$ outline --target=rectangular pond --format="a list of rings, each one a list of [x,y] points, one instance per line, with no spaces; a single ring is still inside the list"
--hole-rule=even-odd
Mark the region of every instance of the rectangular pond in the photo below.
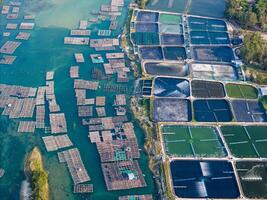
[[[185,99],[169,98],[155,98],[153,101],[152,114],[154,122],[186,122],[191,121],[192,116],[191,112],[191,108],[190,101]]]
[[[232,115],[228,101],[221,99],[211,99],[209,100],[197,100],[193,101],[194,115],[196,121],[201,122],[228,122],[232,121]]]
[[[163,136],[164,144],[166,153],[172,156],[185,157],[226,157],[227,153],[220,137],[215,127],[201,126],[190,126],[168,125],[163,125],[161,128],[161,132]]]
[[[180,198],[222,198],[220,199],[229,198],[238,198],[240,194],[237,183],[233,168],[231,163],[227,161],[203,160],[175,160],[170,163],[170,165],[173,187],[176,196]]]
[[[267,126],[221,126],[221,131],[230,150],[233,156],[240,158],[267,158]]]

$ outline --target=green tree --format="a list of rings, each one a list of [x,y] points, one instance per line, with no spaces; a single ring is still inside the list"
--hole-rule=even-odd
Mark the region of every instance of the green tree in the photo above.
[[[266,41],[262,39],[261,34],[257,32],[252,32],[254,33],[247,33],[245,36],[244,40],[244,44],[242,48],[240,49],[241,55],[246,64],[253,63],[259,64],[258,65],[259,67],[264,70],[267,70],[267,46]]]
[[[247,19],[245,25],[249,27],[254,27],[256,25],[257,21],[257,16],[254,12],[250,11],[248,11],[245,16],[247,16],[245,18]]]

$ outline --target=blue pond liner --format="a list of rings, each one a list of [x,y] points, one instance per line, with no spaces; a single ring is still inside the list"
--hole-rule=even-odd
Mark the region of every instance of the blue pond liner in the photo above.
[[[138,22],[135,24],[136,32],[158,32],[158,24],[156,23],[143,23],[145,22],[139,23]]]
[[[225,46],[218,46],[214,47],[202,46],[194,46],[196,47],[192,47],[192,51],[193,59],[197,61],[206,62],[210,61],[209,62],[213,61],[218,62],[224,62],[231,63],[234,58],[233,50],[229,47]]]
[[[235,175],[233,169],[232,164],[227,161],[219,161],[211,160],[207,161],[191,160],[175,160],[170,163],[171,174],[172,176],[173,187],[175,195],[181,198],[236,198],[240,195]]]
[[[195,117],[196,121],[201,122],[227,122],[232,121],[232,115],[229,104],[226,100],[214,99],[210,99],[212,100],[196,100],[193,102],[194,112]]]
[[[161,45],[183,45],[184,43],[184,37],[183,35],[169,34],[162,34],[161,37]]]
[[[234,114],[237,121],[240,122],[266,122],[267,120],[266,114],[263,107],[262,103],[258,101],[248,100],[232,100],[231,102],[233,109]]]
[[[162,48],[158,46],[159,47],[140,47],[139,49],[140,55],[142,59],[160,60],[163,60]]]
[[[189,81],[185,79],[171,78],[161,77],[157,77],[156,79],[155,77],[154,88],[154,95],[160,97],[174,97],[185,98],[189,96],[190,94],[190,90]]]
[[[152,75],[170,76],[177,77],[183,77],[188,76],[189,72],[189,68],[187,64],[185,63],[179,63],[161,62],[150,62],[144,64],[144,68],[146,73]]]
[[[189,24],[189,28],[192,30],[210,31],[220,31],[225,32],[227,31],[227,27],[225,22],[223,20],[213,19],[203,18],[193,17],[189,17],[188,20]]]
[[[172,47],[168,46],[170,47],[163,47],[164,58],[167,60],[175,60],[173,61],[177,60],[181,61],[182,60],[186,60],[187,58],[186,52],[184,47]]]
[[[227,32],[218,32],[200,31],[191,31],[190,34],[190,40],[191,44],[196,44],[194,45],[201,44],[217,44],[228,45],[230,44],[230,40],[229,36]]]
[[[159,15],[160,14],[156,12],[140,11],[139,11],[137,15],[137,20],[135,21],[150,22],[158,22]]]

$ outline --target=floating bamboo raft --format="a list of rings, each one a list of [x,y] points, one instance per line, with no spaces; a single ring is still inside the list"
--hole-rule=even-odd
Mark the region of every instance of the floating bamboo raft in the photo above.
[[[137,161],[124,161],[120,162],[108,163],[103,163],[101,164],[104,177],[105,181],[108,191],[115,190],[121,190],[134,188],[145,187],[146,185],[142,172]]]
[[[30,33],[26,32],[19,32],[16,37],[17,40],[28,40],[30,37]]]
[[[20,86],[16,85],[12,85],[0,84],[0,90],[1,96],[13,96],[22,98],[33,97],[36,95],[37,88],[29,87]]]
[[[24,18],[24,20],[34,20],[35,18],[35,16],[33,15],[25,15]]]
[[[96,67],[93,67],[91,73],[91,77],[92,79],[101,80],[111,80],[112,76],[107,75],[100,69]]]
[[[73,192],[76,193],[92,193],[93,191],[93,185],[91,184],[78,184],[74,185],[74,187]]]
[[[118,25],[117,21],[111,21],[109,28],[111,30],[116,30],[117,29],[117,25]]]
[[[3,55],[1,59],[0,57],[0,64],[10,65],[13,64],[13,63],[15,60],[17,56],[15,56]]]
[[[111,0],[111,6],[116,6],[120,7],[124,6],[124,0]]]
[[[19,24],[13,23],[7,23],[6,28],[8,30],[13,30],[17,29],[18,25]]]
[[[79,29],[83,30],[87,29],[88,24],[87,20],[80,20]]]
[[[99,85],[99,82],[94,81],[90,81],[79,79],[75,79],[74,82],[74,88],[77,89],[84,89],[93,90],[97,90]]]
[[[45,145],[46,149],[48,152],[53,151],[55,151],[59,149],[69,147],[73,145],[67,134],[63,134],[65,135],[53,136],[48,136],[42,137],[42,139]]]
[[[126,104],[126,98],[125,94],[120,94],[116,95],[116,96],[114,104],[116,106],[125,106]]]
[[[34,28],[35,24],[33,23],[26,22],[22,22],[20,25],[19,29],[24,30],[30,30]]]
[[[40,105],[36,106],[36,128],[39,129],[44,129],[45,127],[45,106],[43,105]]]
[[[40,87],[38,87],[36,98],[36,105],[44,105],[45,103],[45,95],[46,87],[42,86]]]
[[[75,53],[74,56],[77,63],[84,63],[85,62],[84,57],[82,53]]]
[[[118,200],[153,200],[153,196],[151,195],[130,195],[126,196],[120,196]]]
[[[111,84],[107,83],[109,84],[103,84],[103,91],[107,92],[122,93],[128,93],[128,88],[125,86],[117,84]]]
[[[118,6],[106,5],[101,5],[100,11],[105,12],[118,12],[119,11],[119,7]]]
[[[110,36],[111,34],[111,30],[98,30],[98,36]]]
[[[49,116],[51,129],[51,133],[53,134],[60,133],[66,133],[67,131],[67,126],[66,122],[65,115],[64,113],[53,113],[49,114]]]
[[[54,71],[49,71],[47,72],[46,73],[46,79],[47,81],[55,79],[54,78]]]
[[[1,14],[8,14],[9,12],[10,6],[3,5],[2,9]]]
[[[13,7],[12,9],[12,13],[19,13],[20,8],[18,7]]]
[[[18,128],[18,132],[21,132],[34,133],[35,129],[35,122],[33,121],[20,121],[19,124]]]
[[[96,110],[98,118],[99,117],[105,117],[106,115],[105,107],[97,107]]]
[[[89,38],[87,37],[65,37],[64,40],[64,44],[79,45],[88,45],[89,43]]]
[[[70,69],[70,77],[73,78],[79,78],[79,67],[77,66],[71,66]]]
[[[99,140],[96,141],[96,144],[98,152],[100,156],[101,162],[112,162],[136,159],[140,158],[140,155],[138,147],[137,140],[134,138],[130,139],[118,140],[112,140],[112,136],[111,139],[109,134],[109,138],[106,138],[106,141],[104,141],[103,132],[102,130],[102,138],[103,142],[99,142]]]
[[[70,173],[72,178],[75,185],[81,183],[86,182],[90,180],[90,178],[87,172],[81,159],[79,151],[77,148],[73,148],[62,152],[58,152],[59,163],[60,162],[66,162]]]
[[[124,53],[106,53],[106,58],[109,59],[115,59],[124,58]]]
[[[70,31],[70,35],[73,36],[89,36],[91,34],[90,30],[80,30],[74,29]]]
[[[11,32],[3,32],[3,37],[9,37],[11,34]]]
[[[93,116],[93,107],[91,106],[78,106],[78,116],[81,117],[89,117]]]
[[[17,19],[18,18],[18,14],[16,13],[10,13],[12,14],[8,14],[6,17],[6,19]]]
[[[0,49],[0,53],[11,54],[13,54],[16,50],[21,44],[21,42],[11,41],[7,41]]]
[[[33,117],[33,114],[34,112],[36,99],[34,98],[26,98],[22,100],[24,101],[23,102],[19,117],[22,118],[29,118]]]
[[[97,96],[96,99],[96,106],[105,106],[106,102],[106,97],[104,96]]]
[[[99,47],[97,48],[110,47],[119,46],[119,40],[116,38],[106,38],[104,39],[91,39],[90,42],[90,47],[96,48]]]

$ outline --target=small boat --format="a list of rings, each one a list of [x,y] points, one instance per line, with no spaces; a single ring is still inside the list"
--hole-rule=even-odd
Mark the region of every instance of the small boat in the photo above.
[[[0,169],[0,178],[4,175],[5,171],[4,169]]]

